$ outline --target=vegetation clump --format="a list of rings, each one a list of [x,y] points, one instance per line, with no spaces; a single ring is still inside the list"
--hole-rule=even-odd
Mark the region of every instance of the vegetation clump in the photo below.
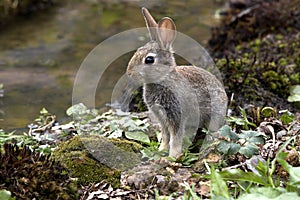
[[[7,143],[3,147],[3,151],[0,152],[0,190],[7,190],[11,192],[12,196],[18,199],[77,199],[78,197],[76,184],[70,178],[65,168],[61,164],[46,156],[40,154],[32,151],[26,146],[21,147]]]
[[[220,26],[213,29],[211,38],[209,42],[209,48],[212,54],[216,59],[216,63],[223,75],[226,90],[229,95],[235,94],[234,99],[236,104],[245,108],[244,102],[262,107],[267,106],[275,107],[279,109],[284,109],[295,110],[296,104],[291,104],[287,100],[291,93],[292,88],[299,84],[300,80],[300,36],[299,32],[300,28],[300,14],[300,0],[290,1],[279,0],[277,1],[256,1],[252,0],[247,2],[234,1],[230,1],[230,8],[225,12]]]

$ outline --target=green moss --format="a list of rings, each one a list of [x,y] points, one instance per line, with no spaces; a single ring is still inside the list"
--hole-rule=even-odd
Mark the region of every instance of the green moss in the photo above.
[[[292,106],[287,102],[287,98],[290,94],[290,89],[293,85],[297,85],[300,81],[300,64],[299,60],[300,54],[300,46],[292,45],[300,41],[300,35],[279,35],[272,34],[265,38],[259,40],[257,39],[236,48],[235,53],[228,56],[226,58],[218,59],[216,64],[224,76],[224,83],[229,94],[234,93],[237,100],[237,104],[241,105],[245,102],[259,106],[267,105],[285,109],[287,108],[293,110]]]
[[[104,180],[112,184],[113,187],[119,187],[120,184],[119,179],[122,171],[133,167],[140,162],[140,154],[138,153],[141,148],[141,146],[133,142],[117,139],[111,139],[99,136],[77,136],[63,143],[54,151],[54,158],[62,162],[69,171],[71,177],[78,178],[78,183],[84,185],[94,182],[99,182]]]
[[[283,0],[278,0],[263,4],[262,1],[249,1],[245,3],[244,8],[237,8],[233,6],[229,8],[220,25],[212,32],[212,36],[208,44],[211,51],[211,55],[218,59],[216,63],[223,75],[223,80],[226,90],[229,95],[234,94],[234,99],[236,104],[243,107],[245,104],[252,104],[256,106],[270,106],[282,109],[296,110],[292,104],[288,103],[287,98],[290,94],[290,90],[293,85],[299,84],[300,80],[300,42],[299,27],[296,21],[299,21],[299,16],[290,13],[299,12],[299,6],[300,0],[287,2]],[[240,14],[247,10],[247,12],[242,15]],[[260,5],[255,8],[255,4]]]

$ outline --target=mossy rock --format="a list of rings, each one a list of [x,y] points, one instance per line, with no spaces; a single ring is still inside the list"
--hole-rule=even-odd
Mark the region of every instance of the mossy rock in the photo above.
[[[90,183],[104,181],[111,183],[113,187],[119,187],[120,183],[120,176],[122,171],[132,168],[137,164],[140,163],[141,155],[140,153],[141,145],[130,141],[93,135],[87,136],[77,136],[67,141],[60,144],[58,148],[54,152],[54,158],[64,164],[69,171],[71,177],[78,179],[78,183],[82,185],[87,185]]]

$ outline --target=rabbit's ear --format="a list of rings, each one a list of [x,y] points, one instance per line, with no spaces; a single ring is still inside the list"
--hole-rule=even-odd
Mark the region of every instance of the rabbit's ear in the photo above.
[[[147,27],[151,38],[152,40],[156,40],[157,36],[156,32],[157,24],[153,17],[152,17],[150,13],[147,9],[143,7],[142,10],[143,15],[146,22]]]
[[[158,36],[161,46],[162,49],[171,50],[171,48],[172,44],[175,39],[176,35],[176,27],[172,19],[168,17],[164,17],[159,21],[158,26],[157,32]]]

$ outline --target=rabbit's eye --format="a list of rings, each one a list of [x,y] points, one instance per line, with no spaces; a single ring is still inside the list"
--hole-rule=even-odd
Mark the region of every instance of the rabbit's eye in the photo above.
[[[147,56],[145,59],[145,64],[153,64],[155,60],[154,56]]]

